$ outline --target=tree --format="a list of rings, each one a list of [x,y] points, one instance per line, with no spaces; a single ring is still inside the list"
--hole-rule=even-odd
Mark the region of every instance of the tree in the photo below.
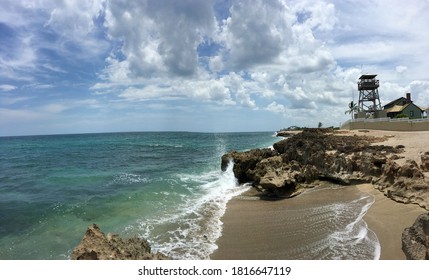
[[[318,128],[321,128],[323,125],[320,121],[318,124]]]
[[[354,117],[355,113],[358,113],[359,111],[358,104],[357,104],[352,101],[349,104],[349,110],[345,111],[345,114],[352,114],[352,120]]]

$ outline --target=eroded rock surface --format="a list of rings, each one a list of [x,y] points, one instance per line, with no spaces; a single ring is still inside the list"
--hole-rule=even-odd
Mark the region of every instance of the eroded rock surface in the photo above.
[[[251,183],[257,188],[262,190],[269,195],[280,196],[284,194],[294,194],[301,188],[311,187],[316,180],[326,180],[341,184],[349,184],[353,182],[370,182],[392,199],[406,203],[416,203],[429,210],[429,185],[423,173],[429,166],[429,153],[425,153],[420,164],[414,161],[407,161],[402,166],[394,161],[400,157],[405,147],[401,145],[394,147],[379,144],[386,139],[366,136],[335,134],[333,130],[325,129],[307,129],[302,132],[273,144],[274,150],[266,149],[258,149],[245,152],[238,152],[234,151],[226,154],[222,157],[222,167],[224,171],[228,163],[232,160],[234,164],[233,172],[240,183]]]
[[[406,256],[410,260],[429,260],[429,213],[425,213],[420,215],[416,220],[414,224],[410,227],[405,229],[402,235],[402,249]]]
[[[87,228],[83,238],[77,247],[72,251],[71,259],[76,260],[159,260],[170,259],[162,253],[152,253],[151,248],[148,242],[142,238],[134,237],[125,240],[118,236],[120,235],[110,233],[105,235],[95,223]]]

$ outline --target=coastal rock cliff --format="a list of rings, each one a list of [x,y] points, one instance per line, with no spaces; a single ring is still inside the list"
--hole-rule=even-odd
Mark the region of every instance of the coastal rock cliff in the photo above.
[[[234,164],[233,172],[240,183],[251,183],[266,195],[271,196],[290,196],[299,193],[303,188],[312,187],[317,180],[326,180],[345,185],[355,182],[371,182],[386,195],[394,200],[406,203],[416,203],[429,210],[429,184],[426,179],[423,172],[429,169],[429,153],[424,153],[420,164],[410,160],[401,166],[396,162],[405,147],[401,145],[394,147],[378,144],[388,139],[384,137],[378,137],[351,135],[336,133],[331,129],[306,129],[299,133],[273,144],[273,150],[265,149],[253,150],[246,152],[230,152],[222,156],[222,169],[226,169],[227,163],[233,160]]]
[[[429,213],[427,213],[419,216],[415,222],[411,227],[405,229],[402,235],[402,249],[406,256],[410,260],[429,260]]]
[[[142,238],[134,237],[125,240],[119,237],[119,235],[108,233],[110,234],[105,235],[95,223],[94,225],[89,226],[83,238],[78,246],[72,251],[71,259],[76,260],[164,260],[169,258],[163,254],[159,253],[152,253],[151,248],[148,242]]]

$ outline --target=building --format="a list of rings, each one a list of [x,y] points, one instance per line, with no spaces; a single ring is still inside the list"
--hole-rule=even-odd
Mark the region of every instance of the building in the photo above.
[[[365,117],[369,115],[373,117],[379,117],[379,114],[382,110],[378,91],[379,85],[379,81],[380,80],[376,79],[377,74],[364,74],[359,78],[358,85],[359,95],[358,108],[358,112],[360,112],[361,116]]]
[[[401,97],[393,101],[392,101],[384,106],[383,109],[389,118],[395,118],[399,116],[399,115],[410,118],[411,119],[415,119],[422,118],[424,113],[424,109],[420,108],[419,106],[415,105],[411,99],[411,93],[407,93],[405,97]]]

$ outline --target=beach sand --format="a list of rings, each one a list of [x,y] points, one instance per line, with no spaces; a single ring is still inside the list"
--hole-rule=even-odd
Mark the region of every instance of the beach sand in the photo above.
[[[211,255],[211,259],[222,259],[226,260],[237,259],[286,259],[288,255],[284,253],[290,249],[294,240],[289,236],[291,223],[286,218],[290,209],[299,204],[306,205],[314,205],[327,198],[323,196],[310,196],[274,201],[255,200],[253,190],[242,196],[236,197],[228,203],[226,212],[222,219],[223,224],[223,232],[217,243],[218,249]],[[427,212],[422,208],[416,205],[398,203],[386,197],[369,183],[347,187],[354,192],[359,191],[374,196],[374,202],[364,217],[369,229],[375,233],[380,243],[381,249],[380,259],[391,260],[405,260],[401,247],[401,236],[404,228],[412,225],[419,214]],[[381,144],[386,145],[405,145],[405,151],[401,154],[404,158],[398,160],[398,164],[408,159],[412,159],[420,163],[420,154],[429,149],[426,145],[429,136],[429,132],[360,131],[350,131],[349,134],[381,136],[388,136],[388,140]],[[304,225],[303,237],[306,231],[316,230],[318,225]]]
[[[424,209],[414,204],[404,204],[396,202],[388,198],[370,184],[363,184],[356,187],[361,191],[373,195],[375,199],[374,204],[369,209],[364,219],[370,229],[375,232],[379,240],[381,247],[381,252],[380,259],[385,260],[404,260],[405,256],[401,248],[401,237],[404,229],[411,226],[419,215],[426,212]]]

